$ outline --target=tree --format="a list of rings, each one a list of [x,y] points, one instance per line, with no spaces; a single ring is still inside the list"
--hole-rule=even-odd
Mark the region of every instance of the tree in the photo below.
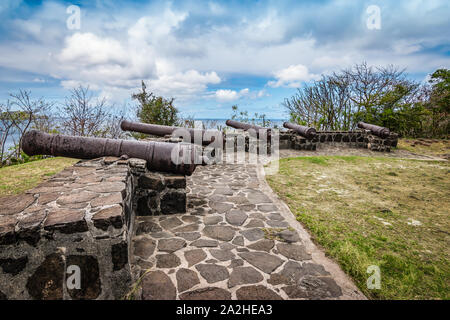
[[[107,103],[105,98],[93,101],[93,96],[89,90],[89,86],[86,87],[80,86],[70,91],[70,96],[66,97],[66,101],[62,108],[63,116],[66,119],[63,123],[64,128],[69,134],[77,136],[99,136],[104,135],[104,127],[105,121],[110,114],[106,111],[106,105]]]
[[[144,81],[142,81],[142,91],[132,95],[133,99],[138,101],[139,105],[138,105],[136,114],[140,121],[145,123],[149,123],[172,126],[177,125],[179,121],[178,116],[178,109],[173,106],[174,99],[166,99],[160,96],[155,96],[152,92],[148,93]]]
[[[448,137],[450,129],[449,115],[450,109],[450,69],[439,69],[430,75],[429,83],[431,87],[428,88],[428,101],[424,104],[430,113],[430,134],[434,137]]]
[[[282,103],[289,112],[291,121],[301,124],[312,126],[320,130],[349,130],[355,128],[358,121],[362,121],[387,127],[402,134],[411,133],[418,134],[422,126],[421,120],[424,112],[424,108],[416,104],[420,93],[420,87],[418,83],[407,79],[405,72],[392,66],[375,68],[363,63],[330,75],[324,75],[321,79],[305,85],[297,90],[296,94]]]

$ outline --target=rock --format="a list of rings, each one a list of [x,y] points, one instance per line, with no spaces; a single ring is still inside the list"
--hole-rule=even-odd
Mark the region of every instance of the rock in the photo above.
[[[219,202],[211,202],[210,205],[210,207],[219,213],[224,213],[230,210],[233,206],[232,204]]]
[[[65,270],[64,267],[64,262],[60,254],[55,253],[47,256],[40,266],[39,266],[28,280],[26,286],[28,292],[33,299],[40,300],[61,300],[63,297],[63,283]]]
[[[211,264],[197,264],[195,267],[199,272],[202,277],[209,283],[213,283],[227,279],[229,275],[227,268],[222,266]]]
[[[2,216],[0,219],[0,245],[5,245],[14,243],[16,239],[15,238],[15,226],[17,222],[17,218],[14,216]]]
[[[258,219],[252,219],[244,226],[247,228],[261,228],[265,227],[264,222],[262,220]]]
[[[210,252],[213,257],[221,261],[225,261],[233,259],[235,256],[230,250],[212,249],[211,248]]]
[[[172,232],[178,233],[181,232],[193,232],[198,230],[199,226],[199,225],[195,223],[184,226],[178,227],[172,230]]]
[[[0,301],[4,300],[8,300],[7,299],[6,293],[5,295],[4,293],[0,291]]]
[[[147,234],[153,232],[158,232],[162,231],[162,228],[156,223],[152,221],[139,221],[136,232],[136,236],[137,235]],[[142,219],[142,217],[139,218]]]
[[[198,232],[184,232],[180,233],[176,233],[176,236],[183,238],[188,241],[193,241],[199,239],[201,236],[202,235]]]
[[[233,239],[235,232],[232,227],[226,226],[205,226],[203,230],[203,234],[210,238],[219,240],[224,241],[230,241]]]
[[[279,253],[286,257],[286,258],[299,261],[307,260],[311,259],[311,255],[307,252],[306,253],[306,249],[304,245],[300,245],[288,244],[279,243],[277,246]]]
[[[249,229],[241,231],[240,232],[247,240],[252,241],[256,241],[264,238],[265,235],[263,230],[259,228],[251,228],[253,229]]]
[[[191,243],[191,246],[200,247],[217,247],[218,245],[218,241],[215,240],[199,239]]]
[[[232,244],[239,246],[243,246],[244,244],[244,237],[242,236],[237,236],[233,239]]]
[[[302,299],[315,299],[313,300],[321,299],[334,298],[342,295],[342,291],[341,289],[332,278],[326,277],[319,277],[305,276],[297,285],[293,285],[287,286],[282,288],[290,298],[295,299],[301,298]]]
[[[247,197],[250,203],[252,204],[271,203],[272,201],[263,193],[259,191],[250,191]]]
[[[225,250],[231,250],[235,248],[236,248],[236,246],[232,244],[227,242],[224,242],[219,245],[220,249]]]
[[[18,274],[24,269],[28,262],[28,256],[22,256],[24,257],[16,258],[8,258],[4,259],[0,258],[0,266],[2,269],[4,273],[6,273],[10,274],[14,276]]]
[[[164,254],[156,255],[157,264],[156,262],[157,269],[158,268],[174,268],[180,265],[181,263],[180,259],[179,259],[175,254],[172,253],[168,254]]]
[[[88,231],[88,227],[84,217],[85,214],[83,210],[66,209],[62,208],[59,209],[55,208],[56,209],[51,209],[44,224],[44,228],[49,231],[53,230],[57,230],[63,233],[71,233],[84,232]]]
[[[237,285],[248,284],[252,284],[257,283],[263,280],[265,278],[258,271],[251,267],[235,267],[232,272],[229,279],[228,284],[228,288],[231,288]]]
[[[123,200],[122,197],[122,193],[120,192],[116,192],[114,193],[106,196],[98,197],[92,200],[90,203],[93,208],[97,207],[110,205],[117,204],[121,204]]]
[[[270,204],[262,204],[264,205],[259,205],[257,206],[259,211],[266,212],[274,212],[278,211],[278,209],[276,205]]]
[[[242,259],[233,259],[231,262],[229,267],[234,268],[241,266],[243,266],[244,262]]]
[[[95,257],[91,256],[73,255],[68,255],[66,263],[68,272],[71,265],[72,266],[76,266],[79,268],[81,279],[81,284],[79,289],[76,288],[72,289],[67,288],[68,293],[72,299],[81,299],[85,300],[96,299],[100,295],[101,291],[101,286],[98,261]],[[70,275],[75,276],[75,273],[65,275],[67,279],[66,281],[70,284]]]
[[[189,223],[198,223],[199,219],[199,217],[190,215],[186,215],[181,218],[184,222]]]
[[[237,254],[242,258],[257,268],[269,274],[279,267],[284,261],[278,257],[264,252],[244,252]]]
[[[284,219],[284,217],[279,214],[271,214],[267,217],[271,220],[279,221],[283,221]]]
[[[51,202],[56,200],[60,195],[59,193],[42,193],[41,195],[40,193],[38,200],[38,204],[43,205],[44,205]],[[1,208],[0,210],[1,212]]]
[[[182,292],[187,290],[190,289],[196,285],[200,283],[197,273],[191,270],[183,268],[182,268],[177,271],[176,276],[178,287],[178,292]]]
[[[72,204],[79,203],[87,203],[95,198],[96,198],[100,195],[98,193],[83,191],[81,192],[75,192],[65,195],[59,197],[56,201],[57,204],[62,205]]]
[[[113,267],[113,271],[115,271],[120,270],[124,268],[128,261],[128,246],[127,242],[123,241],[112,245],[111,250],[111,255]]]
[[[31,194],[20,194],[18,195],[2,197],[0,203],[0,215],[10,215],[15,214],[21,212],[31,205],[35,201],[35,197]]]
[[[279,237],[283,240],[289,243],[300,241],[300,239],[297,233],[297,232],[290,230],[284,230],[276,234]]]
[[[263,239],[248,246],[246,247],[253,250],[270,252],[270,251],[274,246],[274,241],[272,240],[267,239]]]
[[[139,187],[143,189],[149,189],[158,191],[162,191],[164,189],[164,185],[162,181],[162,177],[157,173],[150,172],[140,176],[138,182]]]
[[[188,292],[184,293],[179,296],[180,300],[207,300],[205,301],[214,300],[231,300],[231,293],[225,289],[213,287],[209,287],[207,288],[203,288]]]
[[[278,295],[278,294],[262,285],[255,285],[253,286],[248,286],[239,288],[236,292],[237,299],[240,300],[282,300],[281,296]]]
[[[165,229],[168,230],[172,229],[179,226],[183,224],[183,223],[179,218],[175,217],[170,217],[162,221],[160,221],[160,226]]]
[[[162,196],[160,200],[160,204],[161,212],[164,214],[170,214],[185,213],[186,211],[186,194],[183,190],[183,192],[175,191],[169,191],[163,195]]]
[[[207,256],[207,254],[201,249],[196,249],[192,250],[184,252],[184,254],[185,258],[188,263],[188,267],[190,267],[204,260]]]
[[[233,225],[239,226],[241,225],[247,220],[248,216],[243,211],[239,210],[232,210],[226,214],[225,217],[227,222]]]
[[[179,175],[167,175],[167,173],[164,177],[164,179],[165,183],[168,188],[181,189],[185,189],[186,187],[186,180],[185,176]]]
[[[171,253],[176,251],[186,246],[186,241],[182,239],[176,238],[171,238],[167,239],[162,239],[158,241],[158,250]]]
[[[109,226],[113,226],[114,228],[118,229],[122,228],[123,224],[122,219],[122,206],[117,204],[117,205],[103,209],[95,213],[92,219],[94,226],[105,231],[107,230]]]
[[[138,238],[140,239],[135,239],[133,242],[133,247],[134,249],[133,254],[145,260],[149,258],[154,252],[156,247],[156,243],[153,239],[147,238]]]
[[[223,218],[220,216],[207,216],[203,218],[203,220],[205,225],[213,225],[218,224],[218,223],[223,221]]]
[[[311,263],[304,263],[301,265],[300,263],[292,261],[288,261],[284,266],[282,271],[279,274],[279,276],[274,277],[273,281],[290,285],[298,283],[300,279],[306,276],[325,276],[329,275],[322,265]],[[271,277],[275,275],[271,275]]]
[[[87,187],[86,190],[96,193],[96,194],[101,193],[105,193],[122,192],[126,187],[125,183],[121,182],[104,182],[93,185]]]
[[[142,280],[142,300],[176,300],[176,289],[169,277],[162,271],[150,271]]]
[[[285,228],[289,227],[289,224],[285,221],[284,221],[269,220],[265,222],[271,227],[274,228]]]

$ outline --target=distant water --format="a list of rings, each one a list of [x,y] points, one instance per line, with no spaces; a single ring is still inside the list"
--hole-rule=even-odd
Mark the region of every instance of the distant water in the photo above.
[[[202,121],[205,127],[208,129],[214,128],[215,129],[218,127],[227,127],[225,123],[227,119],[209,119],[203,118],[205,119],[195,119],[195,121]],[[270,122],[270,126],[269,124],[268,127],[272,127],[283,128],[283,122],[287,120],[281,119],[268,119],[266,120]]]

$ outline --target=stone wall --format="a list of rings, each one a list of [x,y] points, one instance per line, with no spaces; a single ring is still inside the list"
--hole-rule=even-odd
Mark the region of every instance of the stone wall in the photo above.
[[[182,213],[186,211],[185,177],[168,174],[148,172],[145,161],[138,159],[125,160],[109,157],[88,161],[81,161],[75,165],[62,171],[47,181],[21,195],[9,197],[0,204],[0,299],[120,299],[128,292],[131,282],[130,265],[129,261],[130,241],[136,215]],[[78,290],[76,274],[80,275]],[[150,204],[147,208],[142,208],[142,203]]]
[[[290,130],[280,133],[280,149],[312,150],[314,150],[322,144],[340,145],[344,144],[349,147],[362,148],[366,148],[375,151],[382,151],[389,152],[392,147],[397,147],[398,135],[395,133],[391,133],[389,137],[385,139],[373,135],[367,130],[358,130],[352,131],[318,131],[316,137],[310,140],[305,138]]]

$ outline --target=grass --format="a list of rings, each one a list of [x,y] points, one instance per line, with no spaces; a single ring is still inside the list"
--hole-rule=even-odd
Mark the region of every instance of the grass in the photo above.
[[[72,165],[78,161],[77,159],[56,157],[10,166],[0,168],[0,197],[8,195],[18,194],[34,187],[47,178],[59,172],[65,168]]]
[[[397,148],[400,149],[406,150],[413,153],[424,155],[428,155],[438,157],[443,157],[448,159],[450,152],[450,140],[426,139],[399,139]]]
[[[449,218],[450,198],[450,168],[447,162],[409,160],[386,158],[322,156],[318,157],[289,158],[280,160],[280,170],[278,174],[266,177],[273,190],[279,194],[288,205],[299,221],[309,229],[315,242],[319,243],[329,256],[333,257],[354,280],[357,285],[366,296],[373,299],[450,299],[450,248],[450,222]],[[369,276],[366,269],[371,265],[378,265],[381,271],[381,289],[368,289],[366,283]]]

